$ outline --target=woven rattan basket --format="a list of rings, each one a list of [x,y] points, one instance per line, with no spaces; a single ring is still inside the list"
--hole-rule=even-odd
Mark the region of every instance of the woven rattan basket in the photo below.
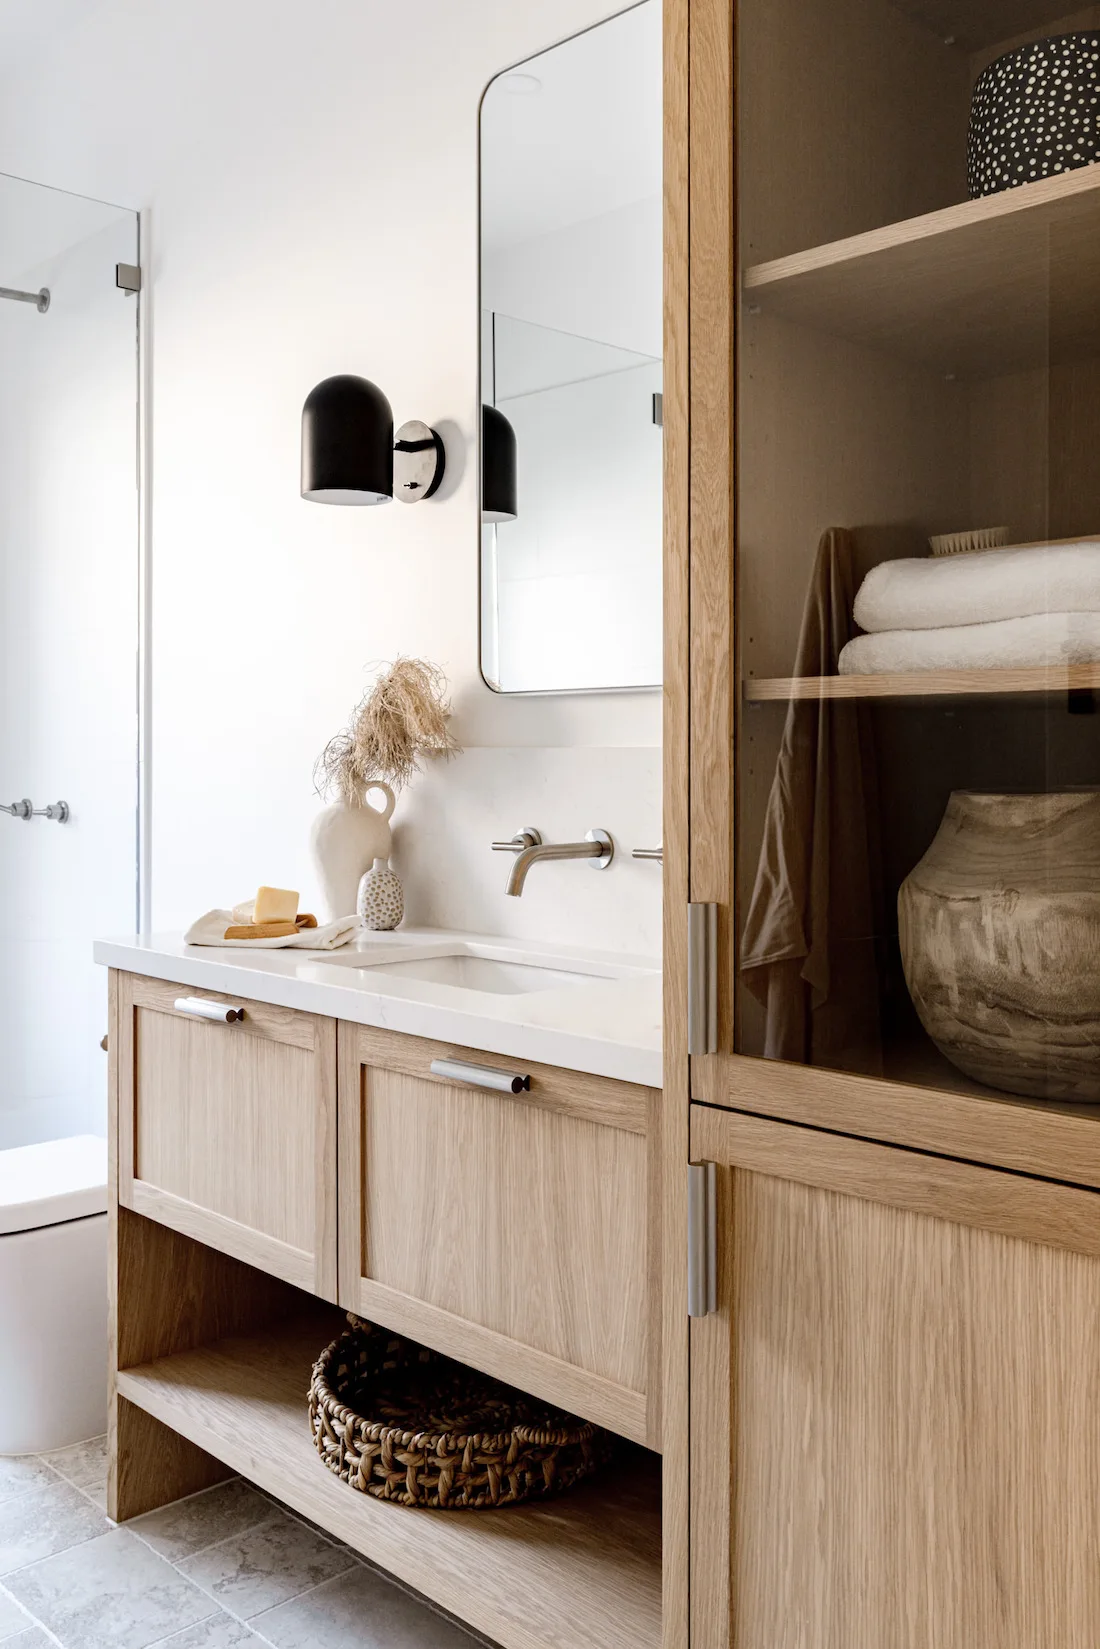
[[[314,1441],[323,1462],[352,1487],[375,1497],[411,1506],[438,1508],[494,1508],[563,1492],[592,1473],[610,1457],[610,1438],[596,1427],[348,1314],[350,1327],[327,1347],[313,1367],[308,1408]]]

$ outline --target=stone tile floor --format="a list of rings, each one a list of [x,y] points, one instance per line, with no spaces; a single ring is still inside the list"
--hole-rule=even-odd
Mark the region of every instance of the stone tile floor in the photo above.
[[[260,1649],[475,1649],[478,1639],[242,1479],[234,1479],[118,1527],[106,1517],[106,1440],[101,1438],[45,1456],[0,1457],[0,1649]]]

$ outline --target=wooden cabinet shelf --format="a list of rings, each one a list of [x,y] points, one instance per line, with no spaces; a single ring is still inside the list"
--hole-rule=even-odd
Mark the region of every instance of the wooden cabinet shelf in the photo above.
[[[958,376],[981,377],[1010,373],[1100,349],[1100,166],[1094,165],[981,199],[967,202],[749,268],[743,280],[746,305]]]
[[[581,1642],[593,1649],[658,1649],[661,1633],[660,1467],[657,1457],[631,1449],[628,1468],[550,1502],[487,1512],[429,1512],[385,1504],[351,1490],[320,1463],[311,1439],[306,1411],[310,1369],[319,1351],[344,1322],[336,1311],[322,1310],[243,1337],[223,1340],[118,1373],[120,1395],[508,1649],[570,1649]]]
[[[860,675],[777,678],[750,678],[744,682],[744,697],[748,704],[802,700],[917,698],[929,696],[956,697],[997,697],[1100,689],[1100,663],[1091,664],[996,671],[984,670],[927,671],[887,675]]]

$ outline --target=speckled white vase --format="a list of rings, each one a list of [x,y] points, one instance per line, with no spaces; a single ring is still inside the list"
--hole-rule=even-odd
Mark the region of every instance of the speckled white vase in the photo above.
[[[393,847],[389,821],[395,806],[394,794],[387,784],[377,781],[368,787],[362,806],[353,806],[341,801],[325,809],[314,822],[311,833],[311,852],[323,895],[326,920],[333,921],[350,915],[355,911],[360,880],[376,858],[388,859]],[[376,791],[381,792],[386,800],[382,809],[372,806],[366,798]]]
[[[387,858],[376,857],[372,867],[362,878],[358,889],[357,912],[366,928],[376,931],[394,930],[402,920],[404,912],[403,886],[399,877],[390,867]]]

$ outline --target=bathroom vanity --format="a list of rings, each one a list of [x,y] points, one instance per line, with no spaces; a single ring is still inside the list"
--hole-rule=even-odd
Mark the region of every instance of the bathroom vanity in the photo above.
[[[660,1634],[660,973],[655,964],[454,935],[399,932],[334,953],[201,951],[171,942],[102,943],[96,954],[111,970],[111,1029],[114,1405],[110,1513],[121,1521],[238,1471],[502,1645],[658,1645]],[[311,1365],[349,1310],[606,1427],[624,1440],[625,1469],[553,1502],[483,1514],[411,1511],[358,1494],[325,1470],[313,1447],[305,1404]]]

